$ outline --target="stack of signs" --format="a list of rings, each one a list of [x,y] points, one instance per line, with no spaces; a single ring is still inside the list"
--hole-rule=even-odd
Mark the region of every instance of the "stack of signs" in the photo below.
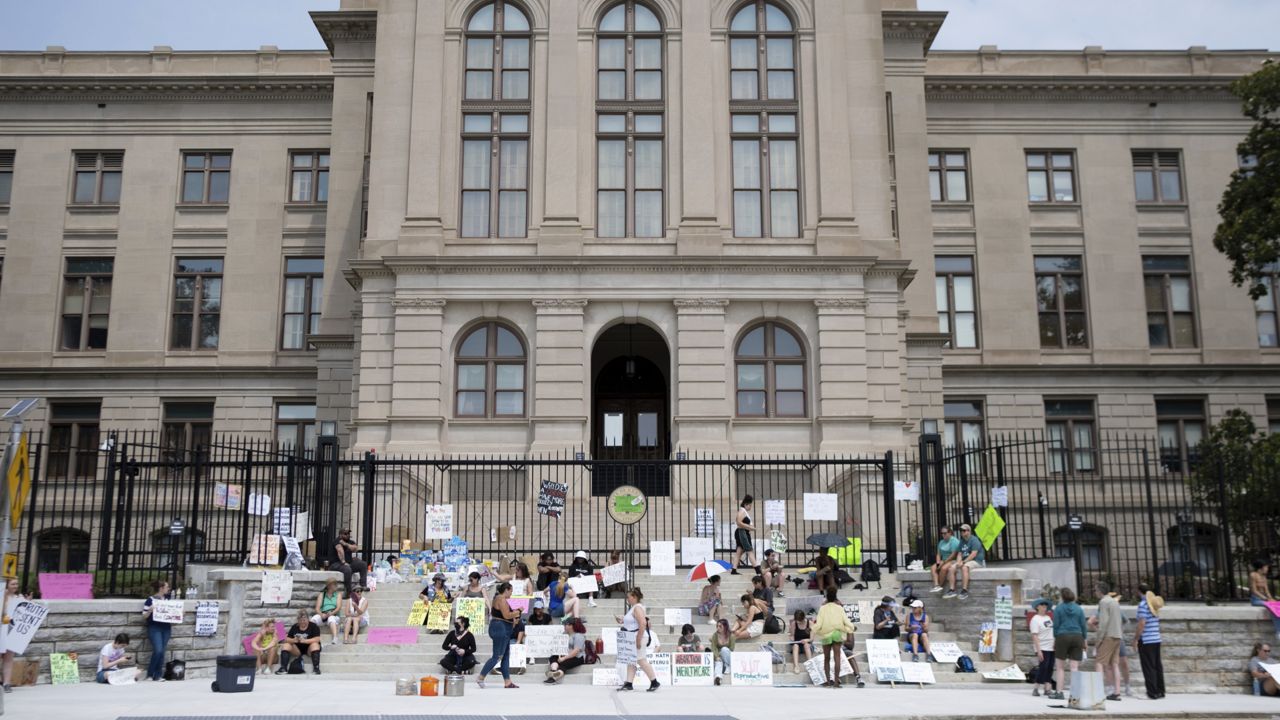
[[[485,627],[485,600],[482,598],[460,598],[455,601],[455,613],[456,617],[467,617],[471,628],[481,628]]]
[[[980,654],[990,654],[995,653],[997,638],[996,627],[994,622],[985,622],[981,624],[980,631],[979,646],[978,650]]]
[[[288,604],[291,600],[293,581],[292,573],[288,571],[264,571],[261,590],[262,604]]]
[[[211,637],[216,635],[219,610],[217,602],[209,601],[199,601],[196,606],[195,636]]]
[[[548,480],[542,480],[540,488],[537,505],[537,513],[558,519],[564,511],[567,492],[567,484],[555,482]]]
[[[672,659],[672,685],[679,686],[683,685],[694,686],[711,686],[713,682],[713,666],[712,653],[674,653]]]
[[[868,664],[880,682],[903,682],[901,659],[897,640],[885,639],[886,640],[868,639],[866,643]]]
[[[447,540],[453,538],[453,505],[427,505],[426,510],[426,522],[425,539],[442,539]]]
[[[443,546],[443,561],[450,572],[455,572],[468,565],[468,547],[467,542],[456,536],[445,542]]]
[[[808,673],[812,683],[816,686],[821,686],[826,680],[824,668],[824,658],[820,656],[812,658],[803,665]],[[852,666],[843,651],[835,653],[840,657],[839,676],[843,677],[854,673]]]
[[[713,536],[715,525],[715,514],[713,509],[709,508],[695,508],[695,536],[709,538]]]
[[[151,620],[155,622],[171,624],[179,624],[183,622],[184,608],[184,600],[156,600],[152,602],[152,609]]]
[[[47,607],[28,600],[19,600],[11,612],[9,630],[0,638],[3,642],[0,651],[12,652],[17,655],[22,655],[26,650],[28,645],[48,613]]]
[[[558,624],[541,626],[527,625],[525,631],[525,645],[527,656],[531,658],[543,658],[555,655],[564,655],[568,653],[569,637]]]
[[[750,652],[736,651],[731,653],[731,683],[735,686],[773,686],[773,667],[771,654],[767,652]]]
[[[944,642],[935,642],[931,643],[931,649],[935,659],[939,663],[945,665],[953,665],[963,654],[955,642],[946,641]]]

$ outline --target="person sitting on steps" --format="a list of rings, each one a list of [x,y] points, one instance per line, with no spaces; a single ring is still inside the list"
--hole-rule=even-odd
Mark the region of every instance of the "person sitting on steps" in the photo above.
[[[880,604],[873,613],[873,639],[897,639],[900,635],[900,621],[894,609],[895,600],[892,596],[884,595]]]
[[[934,585],[930,591],[934,594],[944,593],[943,585],[947,578],[950,568],[958,557],[960,545],[960,540],[954,536],[950,527],[944,526],[940,529],[940,538],[937,544],[935,562],[930,569]]]
[[[594,563],[589,559],[586,552],[581,550],[576,553],[573,561],[568,569],[568,578],[582,577],[594,575],[596,567]],[[590,607],[597,607],[594,593],[588,593],[586,596]]]
[[[719,619],[716,624],[716,630],[711,639],[711,650],[714,660],[720,664],[721,672],[715,675],[714,682],[717,686],[721,684],[721,677],[725,672],[729,672],[731,667],[731,654],[734,650],[736,639],[727,619]]]
[[[720,587],[721,579],[719,575],[709,577],[707,584],[702,588],[698,607],[695,611],[697,615],[710,617],[713,624],[717,623],[720,619],[722,602]]]
[[[365,588],[357,586],[352,589],[351,595],[344,601],[342,617],[343,629],[343,643],[348,644],[356,643],[360,628],[369,626],[369,616],[368,612],[369,600],[364,594]]]
[[[761,574],[764,580],[764,586],[770,589],[777,597],[784,597],[783,585],[784,581],[784,573],[779,554],[772,549],[764,550],[764,555],[761,566]]]
[[[580,618],[566,618],[564,625],[566,633],[570,636],[568,653],[561,656],[551,656],[549,662],[545,684],[555,684],[564,677],[566,672],[585,663],[586,645],[587,641],[585,626]]]
[[[702,644],[700,638],[696,633],[693,624],[683,624],[681,631],[681,635],[677,643],[677,649],[681,652],[702,652]]]
[[[455,619],[454,628],[445,638],[441,648],[447,653],[440,661],[440,665],[450,674],[466,674],[478,663],[475,657],[476,647],[476,640],[474,634],[470,632],[469,623],[469,618],[463,616]]]
[[[748,594],[743,594],[740,599],[743,609],[743,615],[738,616],[738,621],[734,628],[734,636],[738,639],[752,639],[760,637],[763,633],[764,621],[767,611],[767,607],[763,601],[759,600]]]
[[[973,534],[971,526],[963,523],[960,528],[960,545],[957,558],[947,569],[947,579],[950,589],[943,595],[944,599],[958,598],[965,601],[969,598],[968,587],[969,587],[971,571],[985,566],[985,551],[982,541]],[[956,580],[958,575],[962,577],[962,587],[957,595],[956,589]]]
[[[911,650],[913,662],[919,662],[919,653],[923,650],[928,661],[932,662],[932,655],[928,636],[930,625],[930,621],[924,610],[924,603],[917,599],[910,604],[911,609],[906,618],[908,641]]]
[[[339,571],[343,574],[344,591],[349,595],[352,585],[352,577],[358,574],[360,586],[367,585],[368,566],[363,559],[354,554],[360,549],[351,537],[351,531],[347,529],[342,529],[335,547],[335,558],[330,565],[330,569]]]
[[[319,626],[311,621],[305,610],[298,610],[296,623],[291,626],[280,643],[281,649],[280,653],[281,665],[275,674],[283,674],[287,672],[290,665],[295,656],[299,661],[304,654],[312,659],[313,674],[320,675],[320,655],[322,648]]]
[[[812,624],[802,610],[796,610],[793,618],[791,644],[791,654],[793,666],[793,672],[800,673],[801,665],[799,659],[802,649],[806,662],[812,659]]]
[[[324,590],[317,595],[314,605],[314,613],[309,617],[310,622],[321,626],[328,625],[331,632],[331,643],[335,645],[339,642],[339,613],[343,600],[343,595],[338,589],[336,580],[330,579],[326,583]]]

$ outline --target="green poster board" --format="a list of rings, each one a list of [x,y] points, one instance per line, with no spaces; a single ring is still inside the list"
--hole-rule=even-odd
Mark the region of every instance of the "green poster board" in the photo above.
[[[73,654],[61,653],[50,653],[51,680],[53,685],[70,684],[78,684],[80,680],[77,657]]]

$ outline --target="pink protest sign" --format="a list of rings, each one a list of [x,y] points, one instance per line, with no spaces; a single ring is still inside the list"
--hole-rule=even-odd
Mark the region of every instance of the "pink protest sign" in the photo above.
[[[53,573],[39,573],[38,580],[41,598],[46,600],[53,599],[93,599],[92,587],[93,575],[88,573],[71,573],[67,574]]]
[[[508,598],[508,606],[512,609],[517,609],[527,615],[530,611],[530,604],[532,600],[532,596],[513,596]]]
[[[417,644],[419,628],[415,627],[378,627],[368,629],[367,644],[371,645],[380,644]]]
[[[256,654],[252,642],[256,633],[242,637],[242,643],[245,654],[250,655]],[[286,628],[282,622],[276,621],[276,635],[277,639],[285,637]]]
[[[1280,601],[1264,601],[1264,605],[1268,608],[1275,617],[1280,617]]]

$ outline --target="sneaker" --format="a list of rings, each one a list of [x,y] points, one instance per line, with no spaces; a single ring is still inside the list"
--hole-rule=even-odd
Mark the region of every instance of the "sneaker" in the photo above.
[[[617,688],[616,692],[625,692],[634,690],[633,684],[629,682],[625,682]]]
[[[777,590],[774,594],[778,597],[785,597],[785,593],[781,590]]]
[[[1117,693],[1113,693],[1113,694],[1106,696],[1106,700],[1111,701],[1121,701],[1122,699],[1121,695]]]
[[[556,670],[551,673],[552,678],[557,681],[563,678],[565,674],[563,670]]]
[[[938,662],[935,657],[932,653],[929,653],[926,657],[926,661],[930,663],[936,663]]]
[[[1040,697],[1041,695],[1040,689],[1038,687],[1034,689],[1033,690],[1032,696],[1035,697]]]
[[[861,675],[855,675],[855,683],[858,688],[865,688],[865,683]]]
[[[556,684],[556,680],[554,678],[548,677],[542,682],[545,684],[552,685]]]
[[[911,656],[911,661],[914,662],[919,662],[919,658],[918,654],[913,653]]]
[[[1125,684],[1124,691],[1124,696],[1129,697],[1133,697],[1133,692],[1131,686]]]
[[[286,668],[282,667],[278,669],[277,669],[274,674],[279,675],[287,673]]]
[[[940,585],[936,585],[929,592],[932,594],[938,594],[944,592],[944,588]]]
[[[969,599],[969,594],[967,590],[961,590],[958,595],[958,599],[965,600]]]
[[[485,689],[485,682],[483,676],[478,676],[476,679],[476,683],[477,687],[481,689]]]
[[[721,685],[721,678],[719,677],[715,677],[713,683],[716,687]]]
[[[953,590],[949,590],[943,595],[943,599],[953,599],[957,597],[957,593]]]
[[[320,675],[321,671],[319,666],[314,666],[313,669],[312,673],[315,675]]]
[[[593,600],[595,599],[590,599],[589,602],[589,606],[595,608],[593,607],[598,607],[597,603]]]
[[[657,690],[661,685],[661,684],[657,679],[653,679],[651,683],[646,692],[653,692]]]
[[[1046,698],[1052,700],[1063,700],[1064,696],[1062,692],[1054,691],[1045,695]]]

